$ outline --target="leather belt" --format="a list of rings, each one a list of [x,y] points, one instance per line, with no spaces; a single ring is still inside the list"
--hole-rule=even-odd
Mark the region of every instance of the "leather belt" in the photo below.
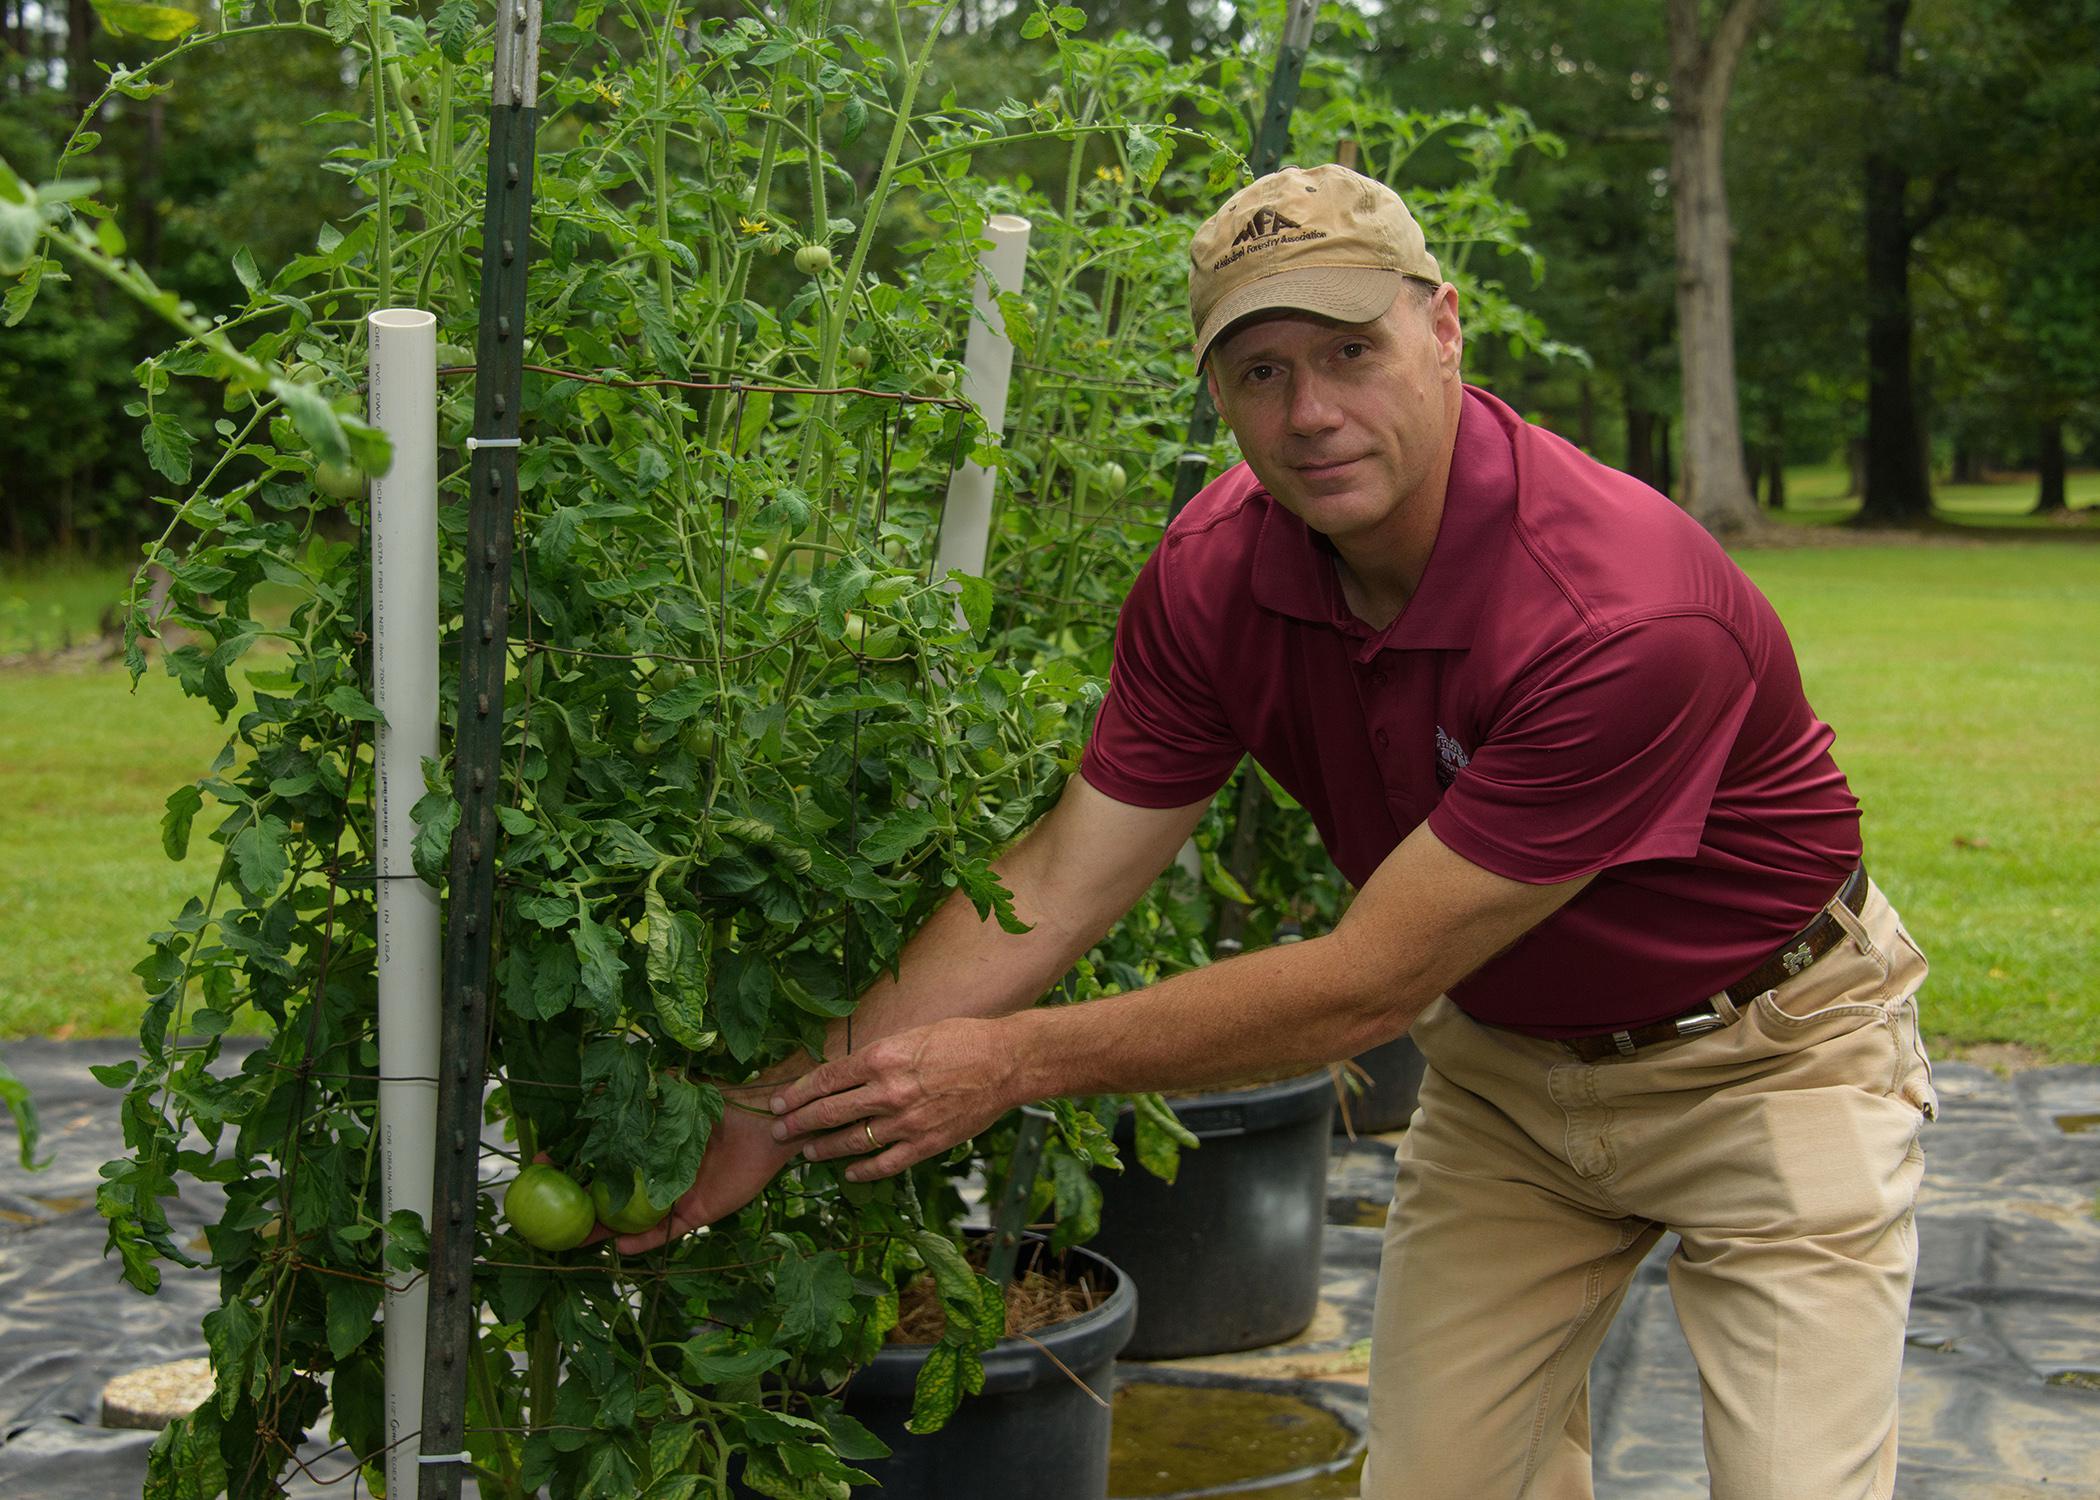
[[[1726,987],[1725,993],[1737,1007],[1747,1007],[1761,994],[1802,973],[1848,934],[1826,908],[1748,975]],[[1635,1027],[1592,1036],[1559,1039],[1579,1058],[1591,1062],[1632,1054],[1644,1046],[1683,1039],[1723,1028],[1733,1022],[1705,1001],[1700,1006],[1681,1015]],[[1865,904],[1868,882],[1862,862],[1844,881],[1834,898],[1856,916]]]

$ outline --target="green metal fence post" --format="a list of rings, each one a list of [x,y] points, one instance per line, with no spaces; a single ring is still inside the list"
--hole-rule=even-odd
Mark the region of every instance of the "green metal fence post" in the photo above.
[[[419,1500],[458,1500],[464,1471],[466,1386],[475,1330],[474,1261],[493,920],[493,867],[496,845],[513,527],[516,500],[541,13],[540,0],[501,0],[498,12],[484,220],[475,417],[470,447],[470,498],[453,789],[462,811],[451,849],[439,1076],[438,1137],[428,1271],[430,1284],[420,1456]]]

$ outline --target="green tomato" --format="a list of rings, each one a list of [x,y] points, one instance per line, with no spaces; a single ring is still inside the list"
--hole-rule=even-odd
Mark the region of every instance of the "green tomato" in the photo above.
[[[843,626],[838,637],[852,648],[859,649],[865,642],[869,633],[869,627],[865,619],[854,612],[849,611],[844,614]]]
[[[831,269],[833,262],[832,252],[824,245],[808,244],[801,247],[795,252],[794,261],[797,270],[809,276],[819,275]]]
[[[651,758],[658,754],[667,741],[644,731],[636,733],[631,742],[631,750],[636,757],[644,759]]]
[[[631,1189],[622,1193],[602,1177],[594,1181],[590,1194],[598,1221],[620,1234],[638,1234],[654,1227],[669,1213],[670,1203],[659,1207],[647,1198],[641,1173],[635,1170]]]
[[[314,476],[316,487],[324,494],[335,499],[346,500],[364,497],[367,477],[364,470],[355,463],[331,461],[320,462],[316,467]]]
[[[872,366],[874,359],[873,350],[868,345],[852,345],[845,352],[845,357],[849,365],[857,369],[866,370]]]
[[[682,749],[697,758],[704,759],[713,756],[717,743],[716,732],[711,725],[695,720],[687,722],[680,731],[679,742]]]
[[[526,1166],[505,1193],[503,1207],[506,1219],[526,1242],[543,1251],[564,1251],[578,1246],[590,1233],[596,1221],[591,1198],[565,1173],[550,1164],[536,1163]]]
[[[1100,480],[1109,497],[1114,498],[1122,496],[1127,489],[1128,481],[1127,474],[1123,466],[1119,463],[1111,461],[1103,465],[1100,471]]]

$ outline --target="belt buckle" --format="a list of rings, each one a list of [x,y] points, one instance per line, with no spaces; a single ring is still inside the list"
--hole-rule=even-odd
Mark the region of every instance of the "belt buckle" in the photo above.
[[[1724,1028],[1729,1023],[1717,1013],[1710,1011],[1702,1013],[1677,1017],[1671,1023],[1679,1039],[1683,1039]]]

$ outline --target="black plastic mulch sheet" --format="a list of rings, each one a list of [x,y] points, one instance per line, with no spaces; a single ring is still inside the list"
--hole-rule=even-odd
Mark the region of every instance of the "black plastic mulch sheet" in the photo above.
[[[162,1289],[150,1298],[123,1284],[116,1258],[103,1259],[106,1225],[93,1206],[100,1164],[123,1153],[117,1091],[103,1087],[86,1070],[136,1056],[135,1043],[113,1040],[58,1043],[23,1041],[0,1044],[0,1055],[29,1088],[42,1118],[46,1171],[22,1171],[13,1126],[0,1114],[0,1389],[0,1500],[134,1500],[141,1492],[153,1432],[101,1427],[101,1388],[113,1377],[139,1367],[205,1355],[200,1321],[219,1301],[217,1273],[162,1263]],[[202,1230],[220,1217],[224,1197],[216,1185],[183,1182],[181,1197],[166,1206],[176,1240],[202,1259]],[[294,1474],[287,1491],[300,1500],[370,1494],[355,1478],[323,1486]],[[317,1478],[332,1479],[352,1467],[344,1455],[317,1458],[325,1442],[306,1445]],[[251,1044],[227,1040],[229,1066]]]
[[[1919,1218],[1923,1255],[1904,1381],[1902,1500],[2100,1500],[2100,1118],[2100,1068],[2046,1068],[2002,1079],[1981,1068],[1943,1064],[1937,1071],[1943,1118],[1927,1132],[1929,1167]],[[0,1126],[0,1494],[6,1500],[115,1500],[138,1495],[152,1434],[99,1427],[100,1389],[109,1378],[142,1365],[204,1354],[199,1321],[217,1302],[216,1275],[168,1267],[158,1296],[133,1293],[102,1254],[104,1227],[91,1204],[101,1162],[121,1152],[115,1095],[85,1071],[131,1054],[125,1042],[15,1042],[4,1055],[37,1097],[54,1166],[34,1175],[19,1169],[11,1127]],[[1707,1495],[1695,1371],[1671,1309],[1662,1267],[1674,1243],[1666,1238],[1643,1268],[1593,1369],[1592,1402],[1601,1500],[1689,1500]],[[1292,1344],[1163,1367],[1160,1372],[1299,1380],[1343,1413],[1361,1411],[1361,1371],[1380,1232],[1365,1205],[1389,1194],[1394,1136],[1336,1141],[1319,1318]],[[170,1215],[186,1240],[217,1218],[217,1190],[190,1184]],[[303,1499],[364,1493],[354,1479],[323,1487],[295,1475],[290,1493]],[[349,1464],[339,1456],[315,1463],[319,1478],[340,1476]]]

